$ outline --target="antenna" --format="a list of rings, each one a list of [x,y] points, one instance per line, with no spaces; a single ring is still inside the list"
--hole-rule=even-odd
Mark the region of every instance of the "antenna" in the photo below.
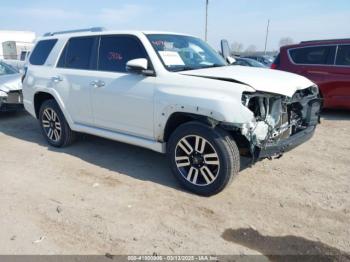
[[[206,12],[205,27],[205,41],[209,40],[208,39],[208,12],[209,0],[206,0]]]
[[[268,19],[267,27],[266,32],[265,44],[264,53],[266,56],[267,46],[268,39],[269,29],[270,23],[270,19]]]

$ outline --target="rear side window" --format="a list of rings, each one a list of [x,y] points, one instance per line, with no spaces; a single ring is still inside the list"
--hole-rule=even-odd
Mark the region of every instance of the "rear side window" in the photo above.
[[[102,36],[100,42],[98,68],[98,70],[104,71],[119,72],[126,72],[126,63],[132,59],[143,58],[148,58],[147,54],[143,46],[139,40],[135,37],[122,35],[115,35],[113,36]]]
[[[337,56],[336,61],[336,65],[341,65],[350,66],[350,45],[342,45],[338,46]]]
[[[57,66],[62,68],[81,69],[90,69],[92,53],[96,37],[80,37],[78,38],[71,38],[66,45],[62,53]]]
[[[336,47],[334,46],[319,46],[315,47],[307,47],[303,48],[293,49],[289,51],[292,61],[297,64],[303,64],[324,65],[333,65],[334,63],[335,53]]]
[[[48,40],[43,40],[38,42],[33,51],[31,55],[29,60],[30,64],[35,65],[43,65],[46,61],[50,53],[55,45],[57,41],[57,39],[52,39]]]

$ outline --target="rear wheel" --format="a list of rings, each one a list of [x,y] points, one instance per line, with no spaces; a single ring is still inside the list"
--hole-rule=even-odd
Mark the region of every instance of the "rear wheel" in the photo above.
[[[224,189],[238,172],[240,168],[240,163],[239,152],[237,146],[228,133],[219,127],[211,128],[206,125],[199,122],[190,122],[184,124],[177,128],[171,136],[168,143],[167,151],[173,173],[179,181],[184,187],[197,194],[209,196],[217,193]]]
[[[71,130],[63,114],[55,100],[50,99],[43,102],[40,109],[39,114],[39,120],[41,129],[44,136],[50,145],[57,147],[62,147],[70,145],[74,141],[75,137],[75,133]]]

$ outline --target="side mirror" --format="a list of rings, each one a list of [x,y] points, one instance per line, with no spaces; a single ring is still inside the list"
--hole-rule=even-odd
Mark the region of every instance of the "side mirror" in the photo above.
[[[235,63],[236,61],[236,59],[230,56],[229,55],[226,59],[229,64],[231,65]]]
[[[148,60],[144,58],[140,58],[138,59],[134,59],[127,62],[126,67],[127,72],[138,74],[143,74],[149,76],[155,75],[153,70],[148,70]]]

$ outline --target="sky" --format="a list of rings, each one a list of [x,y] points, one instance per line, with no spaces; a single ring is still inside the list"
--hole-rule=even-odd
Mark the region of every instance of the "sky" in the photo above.
[[[78,0],[74,1],[65,0],[53,1],[33,0],[29,1],[15,0],[0,0],[1,19],[0,30],[20,30],[33,31],[40,35],[45,32],[102,26],[108,29],[125,30],[155,30],[181,32],[204,38],[205,26],[205,0]],[[242,43],[245,49],[254,44],[258,50],[264,50],[267,20],[270,19],[269,39],[267,45],[267,50],[278,50],[280,38],[289,37],[296,42],[303,40],[338,38],[350,38],[350,0],[295,0],[291,1],[275,0],[209,0],[208,41],[213,47],[218,48],[221,39],[227,39],[230,43],[237,42]]]

